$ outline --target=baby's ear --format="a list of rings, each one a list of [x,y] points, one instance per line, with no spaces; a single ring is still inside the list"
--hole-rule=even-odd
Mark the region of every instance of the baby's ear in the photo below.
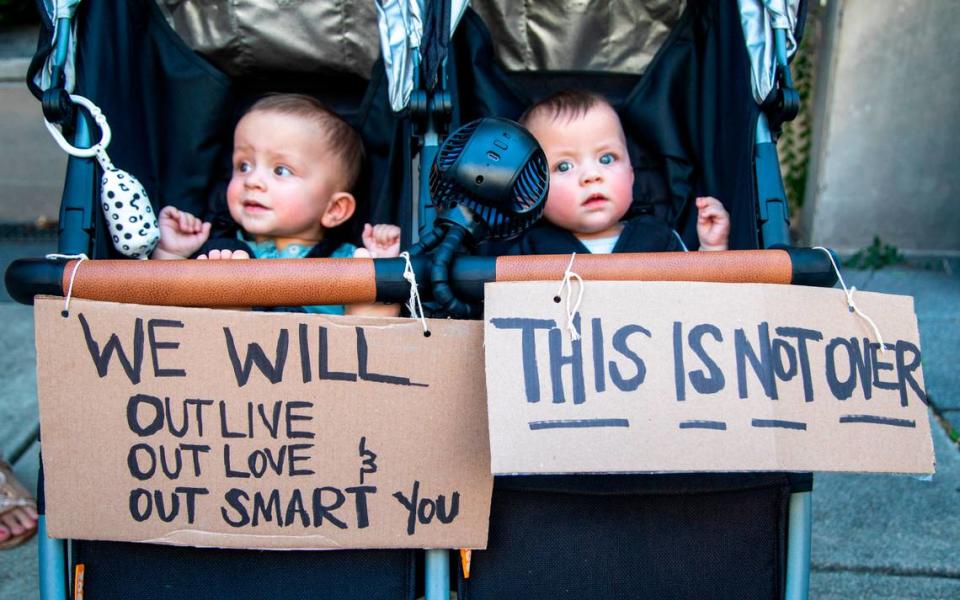
[[[331,229],[342,224],[351,218],[356,209],[356,201],[353,195],[348,192],[337,192],[332,195],[328,204],[326,210],[321,218],[321,223],[325,229]]]

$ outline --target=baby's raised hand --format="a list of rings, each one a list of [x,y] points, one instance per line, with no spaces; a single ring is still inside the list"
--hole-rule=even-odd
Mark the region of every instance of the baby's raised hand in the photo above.
[[[211,224],[203,221],[190,213],[179,210],[172,206],[166,206],[159,213],[158,220],[161,236],[157,246],[152,255],[153,259],[178,259],[187,258],[200,249],[209,237]]]
[[[730,230],[730,218],[729,214],[718,199],[709,197],[698,197],[695,202],[698,211],[697,226],[697,231],[700,244],[700,250],[705,251],[727,250]]]
[[[388,224],[381,224],[375,225],[365,224],[362,236],[362,240],[365,250],[359,249],[354,253],[354,257],[385,258],[393,258],[399,255],[401,229],[397,226]]]
[[[365,224],[362,236],[363,247],[356,249],[353,254],[354,258],[393,258],[399,255],[401,229],[395,225],[385,224],[372,225]],[[345,314],[350,315],[373,316],[400,316],[400,304],[363,304],[346,306]]]

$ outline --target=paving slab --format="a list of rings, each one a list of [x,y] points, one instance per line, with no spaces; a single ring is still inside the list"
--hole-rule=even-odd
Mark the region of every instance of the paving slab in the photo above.
[[[814,481],[812,562],[814,570],[832,572],[871,572],[895,575],[919,574],[960,580],[960,453],[941,428],[932,422],[937,471],[931,480],[891,475],[843,474],[817,474]]]
[[[944,578],[917,576],[896,576],[880,573],[860,573],[838,572],[836,573],[814,573],[811,581],[810,598],[814,600],[842,600],[905,599],[944,600],[960,598],[960,580]]]
[[[960,312],[957,317],[949,318],[932,318],[918,315],[920,331],[924,383],[931,402],[941,411],[960,411],[960,370],[954,361],[960,354]],[[957,427],[960,423],[952,420],[954,427]],[[960,304],[960,295],[957,302]]]
[[[843,276],[848,286],[854,285],[859,289],[883,293],[911,295],[915,297],[917,314],[929,318],[945,318],[957,316],[957,301],[960,297],[960,276],[953,272],[947,272],[940,268],[926,268],[908,265],[899,265],[876,270],[863,270],[843,269]]]
[[[956,437],[960,437],[960,410],[956,409],[949,409],[942,412],[943,418],[947,420],[952,433]]]
[[[934,418],[931,422],[937,459],[937,472],[932,481],[885,475],[858,475],[818,474],[815,478],[813,563],[811,598],[960,598],[960,487],[960,453]],[[960,381],[952,362],[960,347],[960,317],[956,308],[960,293],[960,281],[954,264],[941,262],[941,268],[930,269],[904,265],[873,271],[844,270],[846,283],[865,290],[914,296],[921,338],[925,385],[935,406],[957,427],[960,423]]]
[[[35,359],[33,316],[32,307],[11,302],[4,288],[0,285],[0,454],[9,454],[10,450],[29,442],[32,429],[37,422]],[[38,544],[36,537],[25,545],[0,552],[0,600],[21,600],[37,598],[39,594],[38,577]],[[0,241],[0,272],[4,272],[11,261],[21,257],[39,257],[56,250],[56,240],[21,241]],[[18,478],[31,492],[36,490],[39,467],[39,444],[34,441],[13,467]]]
[[[32,307],[9,303],[0,303],[0,326],[3,332],[0,336],[0,416],[0,452],[7,454],[14,448],[20,445],[30,433],[38,418],[36,395],[36,362]]]
[[[32,540],[16,548],[0,551],[0,600],[26,600],[39,598],[38,563],[38,542],[35,535]],[[28,489],[35,490],[39,464],[39,444],[35,443],[14,466],[14,473]]]

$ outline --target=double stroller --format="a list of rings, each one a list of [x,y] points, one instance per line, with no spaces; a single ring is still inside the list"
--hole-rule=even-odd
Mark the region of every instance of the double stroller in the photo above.
[[[39,2],[45,21],[28,80],[49,121],[59,123],[79,148],[97,140],[97,126],[69,100],[68,91],[92,99],[108,118],[114,135],[109,154],[116,165],[138,177],[155,205],[173,204],[223,226],[233,127],[245,108],[265,92],[294,91],[317,96],[359,130],[367,150],[357,222],[398,223],[407,248],[431,231],[438,210],[429,197],[429,170],[445,136],[467,122],[490,115],[515,119],[531,103],[561,89],[581,88],[604,94],[618,110],[627,135],[636,176],[632,214],[653,214],[671,224],[690,248],[696,248],[696,195],[722,198],[731,217],[730,249],[756,249],[788,244],[787,209],[774,146],[779,127],[798,110],[786,60],[801,38],[804,2],[708,0],[583,3],[476,1],[471,8],[449,0],[403,3],[204,2],[188,0],[98,0],[94,2]],[[41,540],[41,597],[62,599],[70,592],[75,564],[85,565],[84,593],[93,598],[247,597],[438,598],[455,589],[461,598],[652,597],[805,597],[809,568],[810,475],[763,473],[497,477],[495,482],[488,549],[473,552],[470,578],[446,550],[279,552],[203,549],[96,541]],[[74,157],[69,160],[59,222],[59,253],[118,259],[99,208],[99,175],[97,161]],[[505,249],[492,242],[474,251],[495,255]]]

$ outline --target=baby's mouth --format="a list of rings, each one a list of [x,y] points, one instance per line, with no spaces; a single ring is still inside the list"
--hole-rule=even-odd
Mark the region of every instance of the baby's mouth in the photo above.
[[[242,205],[244,210],[254,212],[259,212],[271,210],[268,207],[254,200],[244,200]]]
[[[607,198],[603,194],[599,193],[594,193],[587,197],[585,201],[583,202],[583,206],[588,208],[600,205],[607,202]]]

